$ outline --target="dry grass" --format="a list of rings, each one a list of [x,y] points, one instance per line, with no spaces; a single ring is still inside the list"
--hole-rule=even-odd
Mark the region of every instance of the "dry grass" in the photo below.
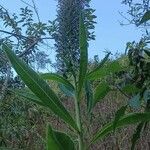
[[[49,122],[55,129],[66,132],[70,134],[74,137],[74,136],[62,121],[55,116],[48,110],[45,109],[27,102],[23,102],[19,100],[13,99],[5,101],[5,104],[1,105],[2,110],[1,111],[2,115],[1,116],[1,137],[0,141],[1,147],[6,147],[17,150],[45,150],[45,136],[46,124]],[[83,103],[81,108],[82,116],[85,132],[86,139],[84,140],[88,143],[91,135],[97,132],[97,130],[110,121],[114,118],[115,111],[121,106],[126,103],[126,98],[118,93],[110,93],[103,101],[96,105],[94,110],[92,119],[92,123],[88,123],[88,119],[85,108],[85,104]],[[135,128],[135,126],[131,126],[118,130],[115,134],[111,134],[95,144],[91,145],[90,150],[129,150],[131,146],[131,138]],[[150,128],[148,127],[142,134],[141,138],[136,146],[136,150],[150,150]],[[69,98],[63,97],[63,102],[68,110],[74,114],[74,109],[73,100]]]

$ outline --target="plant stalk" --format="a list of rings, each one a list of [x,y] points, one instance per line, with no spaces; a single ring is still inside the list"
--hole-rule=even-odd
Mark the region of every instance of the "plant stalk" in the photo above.
[[[78,135],[79,145],[79,150],[83,150],[84,146],[83,137],[82,128],[81,121],[80,112],[80,108],[78,98],[75,97],[75,106],[76,118],[76,122],[79,129]]]

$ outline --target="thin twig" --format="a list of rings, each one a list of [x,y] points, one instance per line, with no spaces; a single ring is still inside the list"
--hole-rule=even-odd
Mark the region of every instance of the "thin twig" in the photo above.
[[[22,57],[26,54],[33,48],[34,48],[37,43],[38,45],[39,40],[35,40],[27,49],[26,47],[26,51],[25,49],[20,55],[19,53],[18,57]]]
[[[33,6],[23,0],[20,0],[21,2],[32,8],[35,8]]]
[[[130,99],[131,97],[121,90],[119,86],[115,86],[123,95]]]
[[[23,35],[10,32],[4,30],[0,30],[0,32],[2,32],[16,37],[22,38],[29,39],[29,38]]]
[[[34,0],[32,0],[34,10],[37,16],[38,22],[40,22],[40,19],[38,11]]]

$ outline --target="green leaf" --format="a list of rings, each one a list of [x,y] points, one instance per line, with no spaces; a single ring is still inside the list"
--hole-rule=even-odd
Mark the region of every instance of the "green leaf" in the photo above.
[[[132,143],[131,150],[134,150],[135,148],[136,143],[140,137],[140,135],[144,125],[144,122],[141,122],[137,127],[135,133],[134,133],[132,138],[131,141]]]
[[[150,11],[147,11],[143,16],[140,22],[139,23],[140,26],[142,23],[148,22],[146,21],[150,20]]]
[[[73,92],[74,88],[73,85],[67,80],[63,77],[55,73],[43,73],[45,74],[41,74],[41,76],[43,79],[55,81],[64,85],[65,87],[66,85],[66,89],[67,87],[70,91],[70,88]]]
[[[80,97],[82,91],[86,76],[87,71],[88,57],[88,45],[87,41],[86,30],[83,19],[82,14],[80,17],[80,24],[79,33],[80,49],[80,65],[79,74],[78,89],[78,97]]]
[[[115,132],[115,130],[118,122],[125,114],[125,112],[127,108],[127,104],[126,106],[122,106],[115,114],[115,118],[113,124],[113,128]]]
[[[52,129],[50,125],[47,127],[47,133],[46,134],[47,138],[46,136],[47,144],[46,142],[47,146],[47,150],[61,150],[61,146],[58,140],[57,139],[55,134]]]
[[[96,103],[102,100],[108,93],[111,89],[110,88],[108,83],[104,82],[103,82],[97,86],[95,91],[94,94],[93,103],[93,107],[94,107]]]
[[[94,80],[102,78],[111,74],[113,74],[121,71],[125,69],[119,62],[120,61],[114,61],[110,63],[109,63],[105,66],[103,66],[95,71],[90,72],[87,76],[87,79],[92,80]]]
[[[39,105],[47,107],[47,105],[46,105],[34,94],[30,91],[26,89],[22,89],[16,90],[18,89],[12,90],[14,89],[8,89],[10,92],[15,94],[28,100],[29,101],[33,102]]]
[[[119,128],[129,125],[134,124],[141,122],[143,122],[150,121],[150,113],[132,113],[134,114],[130,114],[125,116],[119,120],[116,126],[116,129]],[[92,143],[96,142],[96,141],[101,139],[113,131],[114,122],[110,122],[112,123],[109,123],[106,125],[95,134],[91,142]]]
[[[86,81],[85,84],[85,88],[87,103],[87,109],[88,113],[90,113],[92,108],[93,102],[93,94],[91,86],[89,81]]]
[[[67,87],[62,84],[59,84],[59,87],[62,92],[67,96],[70,97],[74,97],[75,93],[75,91],[71,88]]]
[[[58,142],[59,140],[60,145],[62,145],[63,149],[60,150],[75,150],[75,147],[73,142],[70,137],[66,134],[61,132],[55,131],[55,135],[56,135]]]
[[[134,85],[130,84],[126,85],[126,86],[122,88],[122,91],[128,94],[134,94],[140,91],[141,90]]]
[[[46,133],[47,137],[47,150],[75,150],[74,144],[70,137],[66,134],[64,133],[52,130],[51,126],[49,125],[48,124],[47,131],[47,135]]]
[[[45,74],[41,74],[41,76],[43,79],[55,81],[59,83],[59,87],[64,94],[70,97],[73,97],[75,93],[75,90],[73,85],[67,80],[63,77],[55,73],[43,73]]]
[[[150,57],[150,50],[146,50],[145,48],[144,52]]]
[[[95,72],[101,68],[103,67],[103,66],[107,61],[111,53],[109,52],[100,63],[94,70],[89,73],[90,74],[94,73]]]
[[[23,61],[19,59],[9,47],[4,44],[3,44],[2,48],[6,53],[15,70],[24,82],[33,93],[46,105],[57,115],[62,119],[76,130],[78,130],[78,128],[75,122],[69,113],[62,104],[59,99],[53,91],[49,86],[36,72],[26,65]]]

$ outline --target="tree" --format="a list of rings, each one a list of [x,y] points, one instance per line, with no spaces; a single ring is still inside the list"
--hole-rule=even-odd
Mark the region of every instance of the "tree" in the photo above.
[[[150,1],[148,0],[141,0],[137,2],[138,1],[132,0],[123,0],[122,3],[123,4],[127,5],[129,8],[127,12],[131,18],[132,19],[126,19],[130,22],[128,23],[135,24],[137,27],[139,24],[140,20],[146,11],[147,12],[150,8],[150,3],[149,3]],[[149,24],[144,24],[147,25]]]
[[[88,40],[95,39],[94,31],[93,33],[92,31],[94,28],[94,24],[97,23],[93,20],[97,17],[93,15],[94,11],[89,5],[90,0],[58,0],[57,11],[57,30],[55,35],[54,35],[56,51],[57,65],[57,71],[65,75],[72,70],[74,70],[74,72],[77,72],[77,68],[79,67],[79,17],[81,13],[82,11],[84,15],[84,19],[87,29]],[[70,70],[67,69],[70,68]]]
[[[8,43],[13,49],[13,51],[29,65],[33,68],[36,69],[42,69],[46,67],[46,64],[51,64],[51,62],[48,56],[45,52],[40,49],[41,45],[47,45],[44,40],[48,40],[52,39],[52,35],[55,29],[55,26],[54,21],[50,21],[47,23],[42,23],[39,18],[37,12],[38,21],[33,20],[34,16],[35,7],[34,7],[30,9],[29,8],[28,6],[20,9],[20,14],[14,14],[16,13],[11,14],[7,9],[0,5],[0,19],[2,23],[2,26],[6,29],[1,29],[0,32],[2,34],[0,38],[0,44],[4,42],[4,43]],[[0,52],[0,93],[4,98],[5,92],[7,87],[18,87],[23,85],[19,79],[18,77],[14,77],[14,73],[11,68],[7,59],[2,50]]]

